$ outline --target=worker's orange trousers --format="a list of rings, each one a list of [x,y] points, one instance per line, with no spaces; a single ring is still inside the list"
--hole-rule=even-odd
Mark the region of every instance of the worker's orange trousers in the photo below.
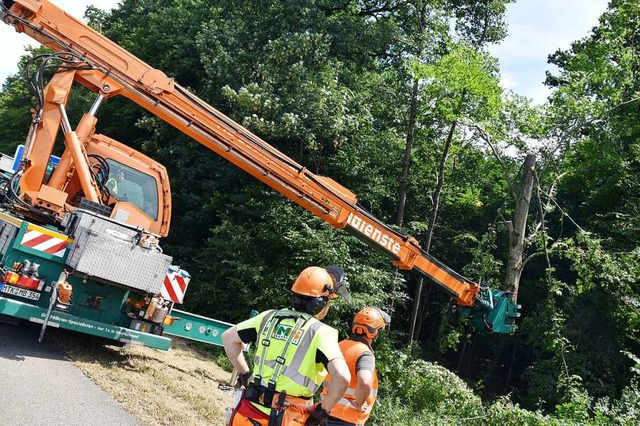
[[[269,419],[259,419],[259,420],[247,417],[239,413],[235,413],[232,418],[229,426],[267,426]]]
[[[251,403],[245,400],[242,400],[231,416],[229,426],[268,426],[269,420],[268,416],[254,407]],[[308,413],[298,407],[292,406],[291,408],[286,410],[283,417],[282,422],[280,426],[303,426],[308,417]]]

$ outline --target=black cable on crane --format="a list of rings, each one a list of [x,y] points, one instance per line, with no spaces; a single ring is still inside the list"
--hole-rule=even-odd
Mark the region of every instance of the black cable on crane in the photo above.
[[[92,178],[99,190],[101,199],[103,204],[107,204],[111,195],[109,190],[106,185],[106,183],[109,178],[109,173],[110,169],[108,163],[103,157],[96,154],[88,154],[89,159],[95,160],[95,163],[90,165],[90,170]]]

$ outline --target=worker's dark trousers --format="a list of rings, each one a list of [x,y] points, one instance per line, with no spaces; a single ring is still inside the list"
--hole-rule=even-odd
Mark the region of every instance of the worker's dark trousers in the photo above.
[[[348,422],[346,422],[340,419],[331,416],[327,419],[326,426],[357,426],[356,424]]]

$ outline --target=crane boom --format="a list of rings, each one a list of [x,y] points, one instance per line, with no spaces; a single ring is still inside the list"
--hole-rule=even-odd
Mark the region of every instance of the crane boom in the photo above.
[[[435,282],[454,297],[458,305],[466,308],[472,318],[474,310],[482,310],[482,322],[496,332],[512,332],[516,306],[505,302],[509,297],[507,293],[490,291],[458,274],[422,250],[416,239],[397,232],[374,217],[358,205],[356,195],[330,178],[313,174],[304,167],[271,146],[262,139],[176,83],[161,71],[152,67],[47,0],[2,0],[1,19],[57,53],[71,54],[85,62],[91,70],[78,72],[80,83],[105,98],[119,95],[124,96],[192,138],[336,228],[343,228],[387,254],[398,268],[405,270],[414,269]]]

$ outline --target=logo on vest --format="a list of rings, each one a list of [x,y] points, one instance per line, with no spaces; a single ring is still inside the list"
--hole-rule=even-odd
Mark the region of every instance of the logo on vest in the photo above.
[[[289,337],[293,330],[293,326],[282,324],[278,324],[278,326],[274,329],[272,334],[272,338],[286,342],[289,338]],[[297,345],[302,337],[303,332],[302,330],[298,330],[291,340],[291,344]]]

